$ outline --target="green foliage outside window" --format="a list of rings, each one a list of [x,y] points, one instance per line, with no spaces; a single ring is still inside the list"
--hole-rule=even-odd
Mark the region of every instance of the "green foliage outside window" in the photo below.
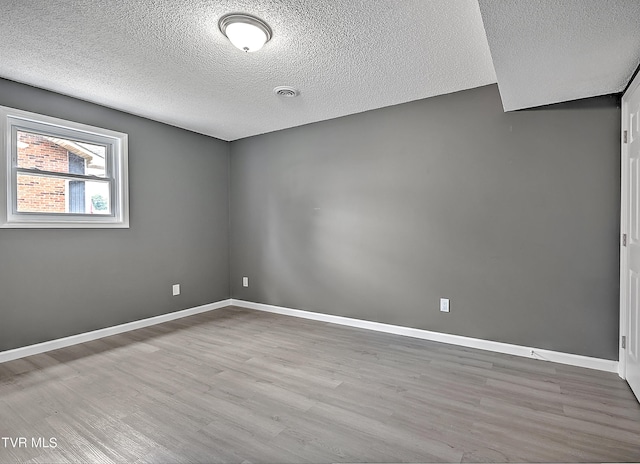
[[[102,211],[107,210],[107,202],[103,196],[99,194],[98,194],[91,196],[91,199],[94,209],[98,211]]]

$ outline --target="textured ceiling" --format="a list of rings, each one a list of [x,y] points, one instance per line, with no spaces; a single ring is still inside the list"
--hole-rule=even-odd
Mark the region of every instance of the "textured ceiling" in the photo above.
[[[165,0],[143,1],[103,0],[4,0],[0,20],[0,77],[37,86],[224,139],[230,140],[409,101],[489,84],[496,80],[477,0],[336,0],[320,1],[298,0]],[[259,52],[246,54],[233,47],[217,28],[219,17],[231,12],[248,12],[265,20],[273,30],[273,39]],[[273,95],[272,88],[287,84],[300,90],[301,96],[289,100]]]
[[[620,92],[624,89],[640,61],[640,0],[480,0],[480,6],[504,107],[507,111],[594,96]]]
[[[135,0],[4,0],[0,20],[0,77],[37,86],[227,140],[235,139],[498,82],[505,110],[513,110],[622,91],[640,61],[640,0],[378,0]],[[266,21],[273,30],[273,39],[256,53],[246,54],[233,47],[217,28],[219,17],[232,12],[252,13]],[[286,99],[273,95],[274,86],[291,85],[302,92],[298,98]]]

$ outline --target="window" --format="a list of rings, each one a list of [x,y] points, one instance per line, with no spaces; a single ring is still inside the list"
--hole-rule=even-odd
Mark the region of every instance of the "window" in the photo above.
[[[0,204],[3,213],[0,217],[0,228],[128,228],[127,134],[45,116],[5,107],[0,107],[2,145],[5,159],[0,168],[2,179],[6,179],[6,189],[0,189],[0,195],[7,195]]]

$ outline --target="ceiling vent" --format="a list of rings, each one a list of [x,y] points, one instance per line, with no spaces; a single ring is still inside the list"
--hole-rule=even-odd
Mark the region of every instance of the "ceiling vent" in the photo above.
[[[278,86],[273,89],[273,92],[277,95],[281,97],[291,98],[299,95],[299,91],[291,87],[287,86]]]

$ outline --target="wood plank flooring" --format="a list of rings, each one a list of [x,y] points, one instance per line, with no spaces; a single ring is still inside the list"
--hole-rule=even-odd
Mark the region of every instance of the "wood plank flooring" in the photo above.
[[[640,462],[640,408],[627,385],[613,374],[266,313],[231,307],[14,361],[0,364],[0,462],[94,462],[171,463],[196,462],[277,463],[316,462]],[[14,447],[4,438],[27,438],[27,447]],[[53,438],[57,447],[42,447]]]

